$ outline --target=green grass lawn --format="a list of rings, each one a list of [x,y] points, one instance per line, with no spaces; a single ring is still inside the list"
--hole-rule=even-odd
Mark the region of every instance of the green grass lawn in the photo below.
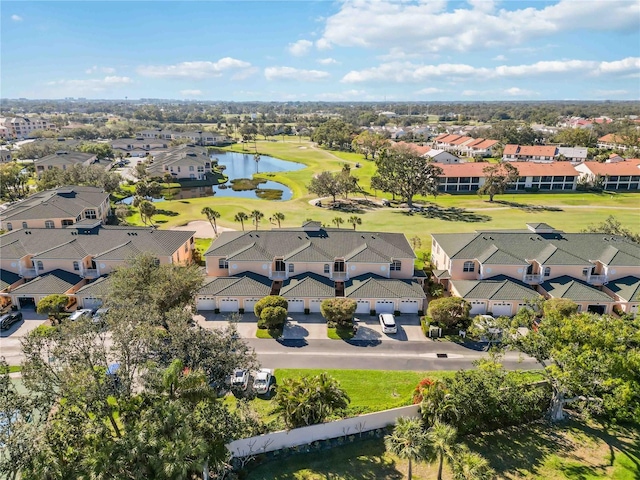
[[[20,366],[9,366],[9,373],[20,372],[22,367]]]
[[[498,195],[493,203],[477,195],[456,195],[444,194],[434,198],[416,198],[417,202],[432,205],[432,214],[409,214],[402,208],[381,208],[363,209],[357,213],[363,220],[359,230],[403,232],[408,238],[416,236],[422,240],[422,250],[430,250],[431,233],[471,232],[480,229],[505,229],[524,228],[527,222],[544,222],[568,232],[577,232],[591,224],[603,222],[609,215],[614,215],[628,228],[639,232],[640,193],[576,193],[533,193]],[[208,197],[166,201],[156,205],[160,213],[152,218],[162,229],[186,224],[190,221],[206,219],[200,212],[206,205],[220,212],[219,225],[239,230],[241,225],[233,220],[236,213],[242,211],[248,214],[255,209],[262,211],[265,217],[258,228],[263,229],[272,228],[266,219],[276,212],[284,213],[283,227],[299,227],[307,218],[316,220],[333,227],[332,220],[338,215],[346,220],[352,214],[313,206],[308,203],[316,196],[308,193],[306,188],[313,174],[324,170],[339,171],[345,163],[360,163],[362,168],[351,168],[369,199],[379,200],[390,196],[370,190],[370,179],[375,171],[375,163],[363,159],[362,155],[350,152],[332,152],[315,147],[307,140],[288,139],[284,142],[257,141],[258,152],[282,159],[306,164],[307,168],[292,172],[264,173],[259,175],[288,186],[293,192],[293,200],[281,201],[224,197]],[[126,219],[133,224],[142,224],[137,213]],[[243,145],[236,144],[228,149],[243,152]],[[254,228],[250,222],[245,222],[245,230]],[[246,151],[253,151],[253,144],[249,144]]]
[[[571,480],[590,480],[603,479],[632,480],[640,477],[640,427],[612,427],[609,431],[594,422],[572,422],[552,427],[546,424],[538,423],[483,435],[459,439],[475,451],[485,456],[500,479]],[[329,479],[336,480],[362,480],[405,479],[407,472],[407,462],[385,452],[382,438],[355,442],[322,452],[296,455],[283,460],[268,462],[249,471],[247,480]],[[437,478],[437,465],[414,464],[413,480],[431,480]],[[445,467],[444,479],[452,479],[450,472]]]

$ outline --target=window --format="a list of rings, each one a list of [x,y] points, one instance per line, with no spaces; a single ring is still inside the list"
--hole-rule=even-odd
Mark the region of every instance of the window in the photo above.
[[[22,222],[22,228],[24,228],[24,229],[28,228],[28,226],[27,222]]]
[[[275,260],[275,271],[278,272],[282,272],[286,271],[285,268],[285,264],[283,260],[279,259],[277,260]]]
[[[325,274],[329,274],[330,272],[330,265],[328,264],[324,264],[324,272]]]
[[[154,265],[155,267],[159,267],[160,265],[160,260],[159,258],[155,258],[154,261]]]
[[[74,261],[73,263],[73,267],[74,271],[78,271],[80,270],[79,263],[78,261]]]
[[[45,223],[45,228],[48,229],[54,229],[55,227],[54,222],[50,220],[46,220]]]
[[[61,222],[62,227],[70,226],[73,225],[74,222],[73,219],[63,219]]]
[[[294,265],[295,264],[291,263],[288,265],[288,269],[289,273],[293,273],[294,271]]]
[[[474,272],[475,270],[475,263],[472,261],[466,261],[468,262],[464,262],[463,268],[463,272]]]
[[[222,269],[228,269],[228,260],[225,258],[220,258],[219,261],[219,268]]]
[[[396,260],[395,260],[391,263],[390,267],[390,271],[401,271],[401,262]]]
[[[590,268],[583,268],[582,273],[582,275],[586,277],[586,275],[587,277],[590,271]]]
[[[177,168],[177,172],[181,172],[181,168],[179,165]]]
[[[89,209],[85,210],[85,218],[88,219],[96,219],[97,217],[97,215],[95,209]]]
[[[550,275],[551,270],[550,267],[545,267],[544,270],[544,277],[549,277]]]
[[[36,266],[38,271],[39,270],[43,270],[43,262],[41,261],[37,261]]]
[[[192,171],[194,171],[194,167],[192,164],[190,167],[189,165],[189,169],[190,173]]]
[[[7,226],[7,230],[10,231],[13,229],[12,225],[13,224],[9,222],[5,225]]]

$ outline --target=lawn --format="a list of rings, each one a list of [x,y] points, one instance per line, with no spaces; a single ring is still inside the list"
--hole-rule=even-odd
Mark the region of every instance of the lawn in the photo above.
[[[640,193],[582,193],[535,193],[498,195],[493,203],[476,195],[455,195],[445,194],[416,200],[432,207],[428,213],[408,213],[393,203],[391,208],[382,207],[362,208],[356,214],[363,218],[359,230],[403,232],[408,238],[416,236],[422,241],[422,250],[430,250],[431,233],[471,232],[480,229],[503,229],[524,228],[527,222],[544,222],[568,232],[577,232],[591,224],[603,222],[609,215],[614,215],[631,230],[640,231],[639,217]],[[200,212],[206,205],[220,212],[219,225],[239,230],[241,225],[233,220],[236,213],[242,211],[248,214],[256,208],[266,215],[259,228],[263,229],[272,228],[266,219],[276,212],[284,213],[283,227],[298,227],[307,219],[320,220],[324,225],[333,226],[332,221],[337,215],[345,219],[354,214],[313,206],[308,202],[316,196],[308,193],[306,187],[313,174],[324,170],[339,171],[346,162],[354,168],[357,161],[363,166],[352,170],[369,199],[379,200],[390,196],[370,190],[370,179],[375,170],[373,162],[364,160],[361,155],[349,152],[331,152],[315,147],[307,140],[290,139],[284,142],[257,141],[258,152],[287,160],[303,163],[309,167],[294,172],[260,173],[268,179],[285,184],[293,191],[293,200],[281,201],[224,197],[209,197],[167,201],[157,204],[160,213],[152,218],[162,229],[186,224],[190,221],[206,219]],[[128,218],[129,223],[141,224],[139,216],[135,214]],[[230,149],[243,152],[243,145],[233,145]],[[250,222],[246,222],[245,229],[254,228]],[[253,152],[253,144],[248,144],[247,149]]]
[[[593,422],[580,422],[572,421],[560,426],[552,427],[543,422],[478,436],[472,436],[462,439],[471,449],[485,456],[501,479],[571,480],[586,480],[605,479],[628,480],[637,479],[640,474],[640,428],[613,427],[608,430]],[[247,474],[247,480],[324,479],[341,480],[372,479],[389,479],[398,480],[406,478],[407,462],[386,453],[382,439],[360,441],[317,453],[302,454],[278,461],[274,461],[258,466]],[[413,480],[431,480],[437,478],[437,465],[414,464]],[[445,468],[444,479],[452,479],[450,472]]]

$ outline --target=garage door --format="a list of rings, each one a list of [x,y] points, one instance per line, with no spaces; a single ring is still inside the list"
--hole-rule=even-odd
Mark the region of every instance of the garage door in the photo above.
[[[321,311],[321,306],[322,300],[315,299],[310,301],[310,312],[313,313],[320,313]]]
[[[254,307],[258,300],[259,299],[245,299],[244,302],[244,307],[245,313],[253,313],[254,311]]]
[[[370,305],[369,301],[363,300],[357,300],[357,305],[355,313],[362,314],[369,314],[370,312]]]
[[[399,308],[399,311],[402,313],[417,314],[419,310],[419,302],[416,300],[401,300]]]
[[[630,314],[634,315],[634,316],[638,314],[639,307],[637,306],[639,305],[632,305],[630,309]]]
[[[20,308],[35,309],[36,305],[36,302],[34,297],[19,297],[19,300],[18,298]]]
[[[295,313],[299,313],[304,312],[304,300],[300,299],[288,299],[288,312]]]
[[[214,310],[215,308],[215,297],[211,296],[200,296],[202,297],[197,297],[196,302],[196,309],[200,311],[201,310]]]
[[[382,300],[380,301],[376,301],[375,305],[375,309],[377,314],[384,313],[393,313],[395,309],[394,308],[394,302],[392,301]]]
[[[505,303],[495,303],[492,307],[492,312],[494,317],[496,318],[502,316],[506,316],[510,317],[511,315],[512,308],[511,304]]]
[[[486,314],[486,306],[485,302],[475,301],[471,301],[469,302],[471,306],[470,315]]]
[[[90,297],[86,297],[82,302],[82,308],[89,309],[97,309],[101,307],[103,303],[102,299]]]
[[[238,312],[239,308],[239,303],[237,299],[221,299],[219,302],[219,308],[220,312]]]

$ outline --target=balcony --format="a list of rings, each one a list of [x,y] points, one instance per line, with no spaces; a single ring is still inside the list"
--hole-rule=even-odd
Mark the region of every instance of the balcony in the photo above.
[[[540,274],[528,274],[526,275],[525,275],[523,280],[525,283],[532,284],[538,284],[543,282],[543,276]]]
[[[88,278],[94,279],[99,277],[100,275],[97,269],[84,269],[81,276]]]
[[[270,272],[270,276],[269,278],[273,280],[280,279],[286,279],[287,277],[287,272],[285,271],[272,271]]]
[[[19,273],[22,277],[29,278],[34,278],[38,276],[37,272],[35,268],[22,268]]]
[[[331,279],[334,280],[348,280],[349,277],[347,272],[335,272],[335,270],[332,274]]]
[[[590,275],[588,279],[588,283],[594,285],[601,285],[607,282],[607,276],[605,275]]]

